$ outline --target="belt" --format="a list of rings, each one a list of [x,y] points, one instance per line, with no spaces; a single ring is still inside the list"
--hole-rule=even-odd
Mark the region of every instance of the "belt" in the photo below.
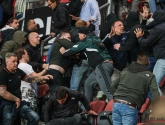
[[[128,105],[137,109],[137,105],[135,104],[133,104],[124,100],[119,100],[115,99],[114,102],[116,103],[120,103]]]
[[[57,65],[49,65],[49,68],[54,69],[60,71],[63,75],[65,72],[65,70],[61,67]]]

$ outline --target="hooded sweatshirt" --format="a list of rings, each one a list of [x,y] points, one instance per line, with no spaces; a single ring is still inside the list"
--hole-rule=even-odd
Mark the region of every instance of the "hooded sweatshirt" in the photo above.
[[[0,55],[4,58],[6,54],[6,53],[10,52],[14,52],[16,49],[21,48],[23,43],[24,43],[24,38],[27,33],[23,31],[19,31],[21,30],[17,31],[16,31],[13,36],[13,39],[4,43],[4,46],[3,44],[2,48],[0,52]]]
[[[142,105],[145,101],[147,97],[148,92],[150,91],[152,96],[152,100],[153,100],[160,96],[159,95],[158,89],[155,77],[147,68],[147,66],[134,62],[130,65],[130,66],[122,71],[119,77],[116,81],[111,84],[111,89],[110,87],[111,95],[112,93],[114,99],[119,99],[124,100],[137,105],[138,109],[140,109]]]
[[[144,39],[143,35],[142,37],[138,37],[138,41],[142,47],[151,47],[153,48],[153,52],[155,57],[157,60],[160,59],[165,59],[165,29],[164,31],[165,23],[165,12],[161,10],[157,10],[156,12],[155,10],[153,17],[155,25],[155,26],[152,31],[150,35],[145,39]]]

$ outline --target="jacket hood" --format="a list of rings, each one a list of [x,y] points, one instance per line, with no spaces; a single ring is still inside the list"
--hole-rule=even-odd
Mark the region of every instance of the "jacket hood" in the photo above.
[[[24,43],[24,38],[27,33],[23,31],[19,30],[20,31],[16,31],[13,36],[13,40],[20,46],[22,46],[22,43]]]
[[[106,17],[106,21],[107,21],[113,18],[119,18],[115,15],[117,14],[112,13],[110,14]]]
[[[127,25],[128,25],[130,29],[136,25],[140,24],[139,16],[137,12],[129,12],[128,16],[126,20],[127,21]]]
[[[161,10],[158,10],[154,12],[153,17],[155,25],[162,24],[160,23],[165,22],[165,11]]]
[[[132,62],[128,68],[129,71],[134,73],[139,72],[145,71],[149,71],[147,67],[147,66],[140,64],[136,62]]]

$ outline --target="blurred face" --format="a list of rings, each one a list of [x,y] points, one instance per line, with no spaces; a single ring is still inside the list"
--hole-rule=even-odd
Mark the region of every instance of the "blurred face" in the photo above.
[[[40,44],[40,38],[38,34],[39,33],[34,33],[34,36],[32,40],[35,47],[36,46],[39,44]]]
[[[85,0],[81,0],[81,2],[85,2]]]
[[[122,22],[118,21],[114,24],[114,27],[116,34],[120,35],[121,34],[124,32],[124,26]]]
[[[37,30],[37,24],[34,20],[30,20],[29,25],[29,30],[33,31]]]
[[[25,61],[25,62],[29,62],[29,56],[26,50],[24,50],[25,54],[24,53],[23,57]]]
[[[13,23],[8,24],[15,29],[18,29],[19,27],[19,21],[15,19],[14,19]]]
[[[64,38],[70,41],[71,41],[71,35],[68,33],[67,33],[62,37]]]
[[[59,100],[58,99],[56,100],[60,103],[58,104],[64,104],[66,101],[68,97],[68,94],[65,95],[67,96],[63,99]]]
[[[48,0],[48,7],[53,10],[55,9],[57,4],[56,5],[56,0],[53,4],[50,0]]]
[[[17,68],[17,57],[13,56],[9,57],[11,58],[6,58],[6,67],[10,72],[14,72]]]
[[[78,33],[79,35],[79,39],[82,40],[86,38],[86,35],[82,33]]]

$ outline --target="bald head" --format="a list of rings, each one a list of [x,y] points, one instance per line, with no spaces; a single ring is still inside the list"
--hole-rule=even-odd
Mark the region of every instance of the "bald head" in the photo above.
[[[35,47],[39,44],[40,44],[40,38],[38,34],[39,33],[33,32],[30,33],[28,38],[31,45]]]

